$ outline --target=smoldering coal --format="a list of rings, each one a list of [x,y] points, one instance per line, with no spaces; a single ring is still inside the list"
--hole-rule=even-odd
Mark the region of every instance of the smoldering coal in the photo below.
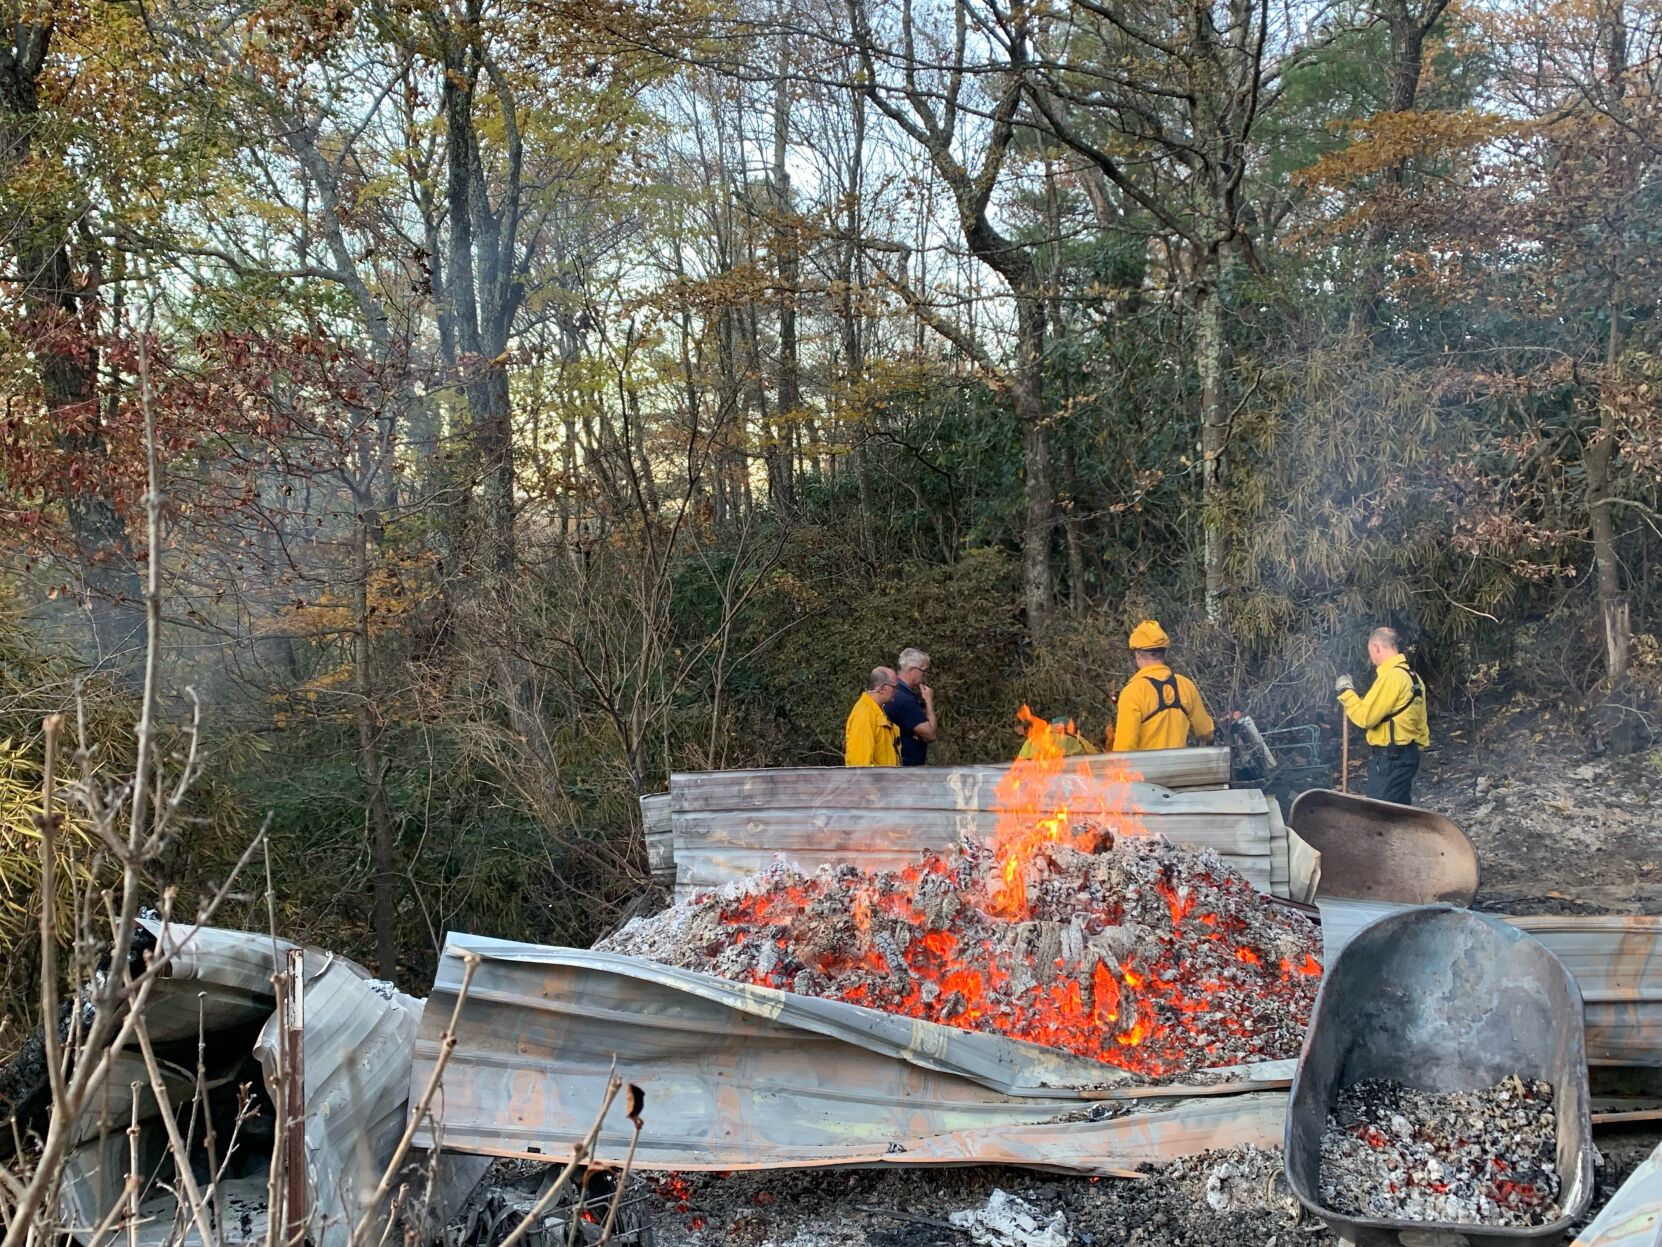
[[[1328,1208],[1347,1215],[1511,1227],[1541,1226],[1559,1218],[1560,1177],[1556,1168],[1556,1124],[1551,1084],[1511,1075],[1488,1089],[1442,1094],[1421,1092],[1390,1080],[1364,1080],[1341,1092],[1321,1140],[1320,1197]]]
[[[1321,972],[1319,930],[1304,917],[1261,895],[1215,853],[1146,836],[1113,838],[1104,831],[1094,854],[1056,843],[1041,847],[1024,863],[1019,891],[1003,880],[1006,864],[982,846],[966,843],[900,871],[868,873],[846,864],[805,875],[783,861],[719,891],[694,896],[658,915],[634,921],[598,947],[728,978],[1037,1042],[1150,1076],[1297,1055]]]

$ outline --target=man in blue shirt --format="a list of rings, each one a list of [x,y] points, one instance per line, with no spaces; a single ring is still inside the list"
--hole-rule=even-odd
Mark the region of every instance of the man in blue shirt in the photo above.
[[[915,647],[902,650],[897,663],[898,683],[885,710],[889,718],[899,729],[900,766],[921,766],[926,764],[928,745],[938,740],[938,728],[933,701],[933,690],[924,682],[930,666],[930,656]]]

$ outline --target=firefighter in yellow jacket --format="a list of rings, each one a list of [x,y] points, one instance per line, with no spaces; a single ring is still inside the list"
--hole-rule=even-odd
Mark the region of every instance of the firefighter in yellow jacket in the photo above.
[[[1350,675],[1340,675],[1334,689],[1349,721],[1365,729],[1370,751],[1367,796],[1401,804],[1411,804],[1411,785],[1419,767],[1420,751],[1430,744],[1424,684],[1401,653],[1399,634],[1393,629],[1381,626],[1370,634],[1367,651],[1375,669],[1375,680],[1365,696],[1357,696]]]
[[[1115,728],[1111,748],[1115,751],[1179,748],[1188,744],[1191,733],[1197,742],[1207,745],[1212,739],[1216,728],[1192,679],[1173,672],[1166,662],[1169,638],[1159,623],[1146,619],[1133,630],[1128,640],[1138,669],[1119,694]]]
[[[849,714],[845,724],[845,749],[844,764],[851,767],[898,766],[898,726],[889,720],[883,708],[892,698],[897,681],[896,673],[888,667],[877,667],[871,672],[867,691],[861,694]]]

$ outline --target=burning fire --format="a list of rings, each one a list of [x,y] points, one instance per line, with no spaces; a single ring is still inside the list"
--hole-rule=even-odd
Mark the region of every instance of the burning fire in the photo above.
[[[1012,765],[996,788],[994,806],[998,819],[995,855],[999,863],[989,914],[1016,922],[1028,918],[1027,881],[1033,862],[1043,849],[1062,844],[1084,853],[1094,853],[1107,837],[1148,834],[1135,819],[1136,811],[1129,798],[1129,785],[1142,777],[1127,770],[1110,779],[1093,776],[1083,759],[1066,755],[1059,733],[1023,704],[1017,718],[1026,725],[1028,749]],[[1091,797],[1090,821],[1076,824],[1071,812],[1082,794]]]
[[[693,897],[668,913],[630,925],[606,946],[735,979],[1036,1042],[1148,1075],[1297,1055],[1321,971],[1317,930],[1302,917],[1273,905],[1212,852],[1171,845],[1146,831],[1133,807],[1130,772],[1101,778],[1103,762],[1065,756],[1049,725],[1022,708],[1032,747],[1008,772],[996,791],[997,829],[993,846],[962,844],[947,854],[929,854],[903,871],[869,874],[849,865],[805,877],[780,861],[753,878],[743,891]]]

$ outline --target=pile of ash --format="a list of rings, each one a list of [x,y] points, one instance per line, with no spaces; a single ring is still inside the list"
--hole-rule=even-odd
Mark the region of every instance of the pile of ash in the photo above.
[[[1556,1170],[1556,1128],[1551,1085],[1540,1081],[1525,1082],[1513,1074],[1487,1090],[1442,1094],[1424,1093],[1390,1080],[1366,1080],[1342,1091],[1330,1116],[1321,1146],[1320,1197],[1327,1207],[1347,1215],[1513,1227],[1541,1226],[1559,1218],[1560,1177]]]
[[[1023,864],[1019,904],[1013,911],[1004,860],[980,845],[960,844],[944,855],[930,854],[903,871],[869,874],[847,865],[804,875],[783,861],[717,892],[695,895],[659,915],[635,920],[597,947],[728,978],[1036,1042],[1151,1076],[1297,1055],[1321,972],[1319,930],[1305,918],[1259,893],[1215,854],[1151,837],[1103,836],[1095,853],[1056,843],[1039,846]]]

